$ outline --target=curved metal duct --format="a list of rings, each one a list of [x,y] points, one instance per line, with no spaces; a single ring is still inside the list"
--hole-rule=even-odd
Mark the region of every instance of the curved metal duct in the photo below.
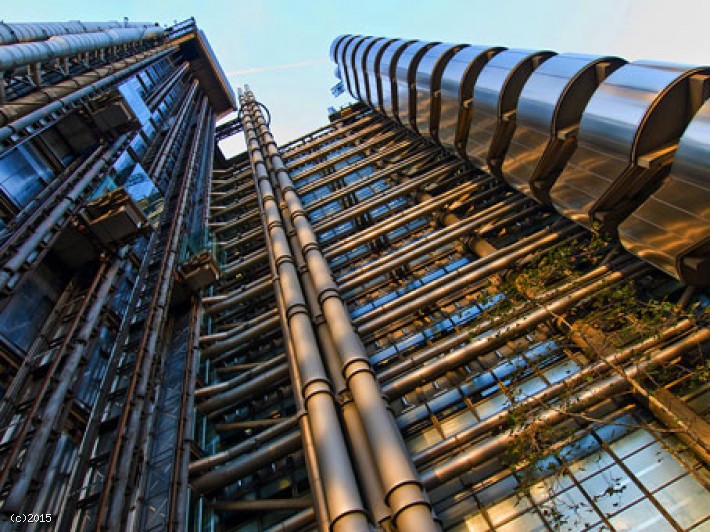
[[[703,165],[710,147],[705,135],[710,109],[704,107],[686,133],[672,173],[668,175],[684,129],[710,94],[710,67],[695,67],[645,61],[630,63],[616,57],[507,49],[499,47],[457,45],[345,35],[333,41],[331,57],[338,58],[351,94],[372,107],[505,180],[515,188],[542,203],[551,204],[566,217],[582,225],[614,233],[620,225],[622,243],[635,254],[686,283],[703,286],[709,283],[708,177]]]
[[[351,63],[348,59],[352,50],[352,48],[358,39],[363,37],[356,35],[354,36],[347,36],[338,48],[341,77],[347,91],[354,97],[357,97],[352,89],[353,83],[352,78],[353,74],[352,70]]]
[[[398,110],[398,102],[397,87],[395,79],[395,70],[399,59],[406,48],[418,41],[410,40],[396,40],[384,51],[380,63],[381,89],[381,107],[380,111],[390,118],[394,118]]]
[[[473,88],[481,71],[487,62],[498,53],[506,49],[502,47],[470,46],[462,49],[453,56],[444,69],[441,80],[440,111],[437,139],[441,145],[465,157],[465,147],[471,125],[472,111],[471,107]]]
[[[371,107],[381,109],[382,103],[382,95],[381,80],[380,65],[382,57],[385,51],[392,43],[396,42],[395,38],[387,40],[383,39],[375,42],[369,51],[365,59],[365,69],[366,91],[367,102]]]
[[[355,74],[356,89],[360,100],[370,102],[369,91],[369,86],[367,78],[366,63],[367,57],[375,44],[384,39],[376,37],[366,37],[361,43],[354,54],[353,61],[353,67]]]
[[[692,120],[681,138],[670,173],[664,180],[660,188],[626,219],[619,225],[619,236],[624,247],[632,253],[688,284],[706,286],[710,284],[710,165],[710,99],[701,108]]]
[[[706,68],[644,61],[639,61],[621,67],[602,83],[592,97],[582,116],[577,149],[550,192],[552,202],[559,212],[576,222],[588,227],[596,223],[604,230],[614,232],[619,223],[635,209],[652,191],[668,168],[678,141],[693,114],[699,109],[710,89],[707,82],[710,68]]]
[[[549,59],[533,72],[521,91],[516,114],[516,128],[502,164],[502,174],[506,181],[520,191],[543,203],[549,203],[549,190],[576,147],[577,133],[582,114],[590,98],[601,82],[626,62],[620,58],[577,54],[560,54]]]
[[[350,50],[350,54],[348,58],[352,76],[351,81],[353,91],[356,98],[362,100],[364,99],[364,88],[362,84],[362,78],[364,71],[363,56],[374,38],[372,37],[362,36]]]
[[[340,46],[345,39],[351,35],[344,34],[335,38],[331,44],[330,53],[329,53],[331,61],[338,63],[339,56],[338,51]]]
[[[405,126],[416,131],[416,91],[414,88],[416,72],[418,66],[422,58],[426,52],[439,43],[433,42],[416,41],[406,48],[400,56],[397,61],[394,80],[396,84],[397,96],[397,106],[394,108],[395,114],[394,118],[401,122]]]
[[[0,46],[0,71],[8,71],[20,66],[44,62],[60,58],[68,57],[113,46],[117,46],[133,42],[161,37],[165,32],[160,28],[118,28],[104,31],[72,35],[54,36],[44,41],[40,41]]]
[[[472,107],[473,116],[466,147],[466,157],[483,168],[489,168],[494,174],[499,175],[499,168],[515,127],[515,113],[520,93],[525,83],[536,68],[555,53],[548,51],[536,51],[516,49],[509,49],[498,54],[487,63],[481,72],[474,86]]]
[[[441,100],[440,95],[441,82],[444,69],[455,53],[469,45],[461,44],[441,43],[428,50],[421,59],[416,69],[415,78],[414,98],[415,112],[411,122],[421,135],[437,140]]]
[[[139,22],[134,23],[113,21],[97,22],[66,21],[68,22],[34,23],[10,23],[0,22],[0,45],[4,45],[44,40],[54,36],[96,32],[120,28],[139,28],[146,29],[150,28],[161,29],[157,23]]]

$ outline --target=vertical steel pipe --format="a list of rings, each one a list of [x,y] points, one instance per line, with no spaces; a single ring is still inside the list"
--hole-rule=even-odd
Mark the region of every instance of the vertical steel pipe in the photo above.
[[[355,477],[350,466],[347,449],[340,427],[329,382],[324,369],[293,258],[258,140],[252,113],[242,95],[244,130],[254,172],[254,177],[266,226],[272,259],[278,274],[281,295],[300,376],[303,399],[324,485],[332,530],[370,530],[359,494]]]
[[[320,250],[315,233],[305,212],[271,134],[257,106],[251,105],[257,123],[261,144],[276,173],[279,185],[298,236],[299,241],[332,336],[341,358],[342,371],[359,412],[381,477],[381,481],[386,494],[386,501],[392,510],[395,524],[402,530],[437,531],[439,527],[432,514],[431,505],[422,487],[421,482],[404,446],[404,442],[382,397],[380,388],[368,360],[364,346],[353,327],[346,307],[341,298],[329,267]],[[249,91],[245,103],[254,101],[253,96]]]

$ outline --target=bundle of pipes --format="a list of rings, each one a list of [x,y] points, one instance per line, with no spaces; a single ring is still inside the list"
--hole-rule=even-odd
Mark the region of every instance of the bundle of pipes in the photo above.
[[[337,74],[353,97],[396,122],[508,182],[513,187],[585,227],[597,227],[615,237],[630,252],[685,283],[706,287],[710,282],[710,220],[706,207],[710,198],[708,166],[702,163],[710,151],[707,123],[710,119],[710,67],[643,61],[629,62],[615,57],[473,45],[343,35],[332,41],[331,58],[338,66]]]
[[[239,96],[244,110],[245,133],[265,219],[271,260],[275,266],[289,328],[291,333],[306,411],[316,407],[320,412],[307,415],[313,433],[320,474],[323,481],[331,526],[335,529],[348,520],[357,528],[367,526],[358,489],[353,484],[351,498],[339,500],[344,494],[341,487],[355,482],[354,473],[344,466],[350,463],[334,408],[327,383],[341,379],[340,385],[352,398],[353,408],[345,418],[344,432],[352,442],[362,442],[361,453],[354,460],[362,484],[382,495],[369,505],[375,520],[391,520],[399,528],[405,530],[438,530],[428,499],[385,402],[362,343],[354,329],[347,309],[320,248],[313,228],[306,214],[276,145],[251,92]],[[309,307],[319,328],[317,333],[313,331],[308,314]],[[367,491],[364,498],[371,502],[373,493]],[[301,277],[294,266],[300,262]],[[330,437],[323,439],[317,437],[326,432]],[[283,228],[289,229],[290,240]]]
[[[75,56],[85,53],[147,40],[158,39],[166,34],[161,27],[137,28],[120,28],[110,29],[98,32],[53,36],[46,40],[15,44],[0,45],[0,71],[7,72],[22,66]]]
[[[152,63],[174,51],[175,47],[163,48],[159,46],[75,77],[19,98],[11,105],[0,106],[0,143],[15,134],[20,134],[27,128],[52,114],[69,108],[83,99],[94,95],[106,88],[114,86],[117,82],[141,70]]]
[[[42,23],[12,23],[0,22],[0,45],[4,45],[44,40],[52,37],[64,35],[75,35],[123,28],[148,29],[154,30],[160,28],[156,23],[119,21],[93,22],[77,21]]]

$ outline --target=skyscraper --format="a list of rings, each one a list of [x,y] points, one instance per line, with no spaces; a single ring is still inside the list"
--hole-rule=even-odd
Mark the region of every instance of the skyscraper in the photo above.
[[[344,88],[359,102],[334,112],[325,126],[279,148],[270,133],[268,106],[246,87],[239,91],[238,118],[216,127],[216,118],[238,106],[203,34],[189,20],[170,28],[128,23],[0,25],[0,63],[4,72],[0,190],[3,210],[0,333],[3,354],[2,497],[5,520],[34,513],[60,530],[382,530],[704,529],[710,526],[707,328],[710,176],[707,128],[710,69],[584,55],[344,35],[334,40],[331,52]],[[248,151],[227,161],[215,142],[241,132]]]
[[[151,24],[106,22],[102,23],[0,24],[1,102],[0,206],[2,253],[0,331],[2,362],[1,444],[3,520],[33,513],[41,522],[21,527],[59,530],[186,529],[187,480],[192,424],[191,388],[197,369],[192,347],[199,310],[193,295],[201,289],[200,275],[216,273],[207,232],[208,186],[214,152],[216,119],[235,108],[234,96],[204,36],[190,19],[167,29]]]

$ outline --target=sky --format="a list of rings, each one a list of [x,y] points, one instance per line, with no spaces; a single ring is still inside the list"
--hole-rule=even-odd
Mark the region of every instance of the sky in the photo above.
[[[0,11],[0,17],[7,22],[81,20],[92,21],[115,20],[149,21],[167,25],[193,16],[206,34],[233,88],[249,84],[259,101],[268,107],[272,116],[271,128],[278,143],[285,143],[327,123],[328,106],[340,107],[349,103],[350,95],[333,98],[329,90],[337,81],[328,55],[333,38],[345,33],[473,44],[483,44],[571,52],[617,55],[628,60],[647,59],[710,65],[710,50],[707,39],[707,22],[710,18],[710,0],[359,0],[355,1],[323,0],[38,0],[27,1],[7,0]],[[240,136],[220,145],[228,157],[244,149]]]

